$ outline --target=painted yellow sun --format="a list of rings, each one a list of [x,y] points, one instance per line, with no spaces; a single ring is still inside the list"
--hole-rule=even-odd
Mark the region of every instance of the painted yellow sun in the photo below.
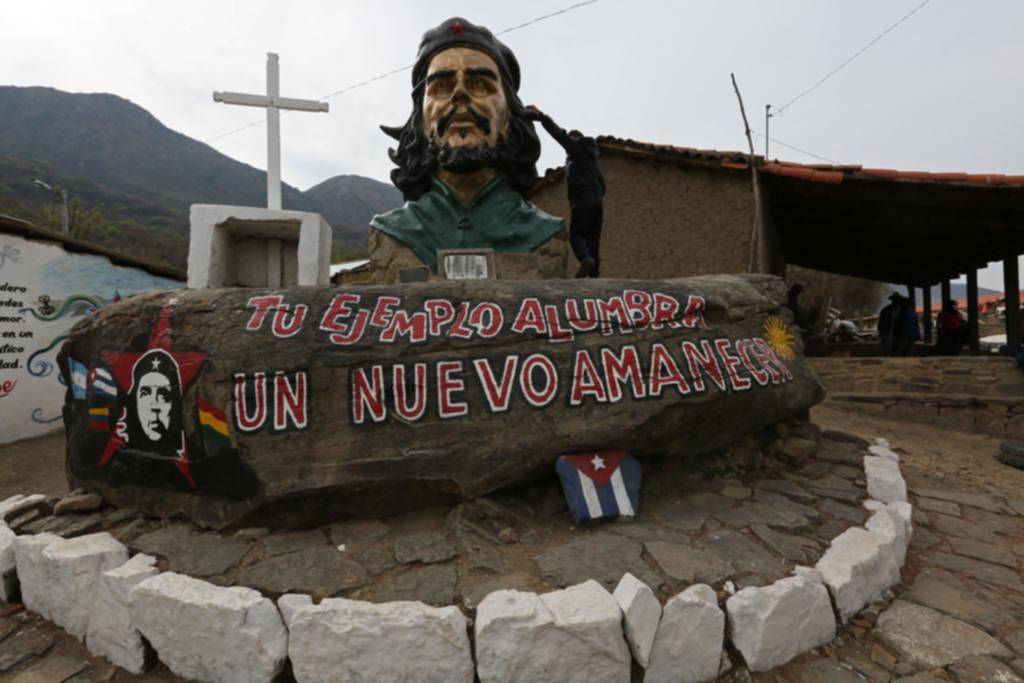
[[[794,344],[795,340],[785,321],[775,316],[770,316],[766,321],[764,327],[764,338],[775,352],[781,359],[788,360],[795,358]]]

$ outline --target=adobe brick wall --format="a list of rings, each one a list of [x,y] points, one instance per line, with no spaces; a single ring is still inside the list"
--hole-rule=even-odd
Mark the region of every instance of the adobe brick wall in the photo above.
[[[602,278],[672,278],[706,274],[747,272],[749,260],[750,234],[754,216],[754,207],[750,176],[745,172],[682,166],[676,164],[640,161],[611,152],[602,156],[601,164],[607,187],[602,238]],[[542,187],[530,196],[530,200],[549,213],[570,219],[565,183],[563,179]],[[570,256],[570,277],[578,267],[577,261]]]
[[[880,416],[929,424],[941,427],[991,434],[998,437],[1024,439],[1024,374],[1010,359],[999,356],[954,357],[864,358],[808,358],[808,362],[827,391],[829,401],[835,404]]]

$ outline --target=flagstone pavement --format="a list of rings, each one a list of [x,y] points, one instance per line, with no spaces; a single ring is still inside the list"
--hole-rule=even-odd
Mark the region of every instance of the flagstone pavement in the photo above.
[[[935,681],[1024,681],[1024,472],[991,463],[999,442],[993,438],[882,420],[829,408],[826,403],[811,416],[822,427],[887,438],[901,454],[914,510],[914,535],[901,583],[890,600],[869,607],[840,630],[837,639],[772,672],[750,674],[735,651],[729,653],[734,666],[718,680],[793,683],[816,681],[897,681],[920,683]],[[735,483],[715,492],[688,498],[683,508],[661,499],[649,512],[650,523],[617,527],[548,548],[536,559],[538,572],[550,586],[575,582],[570,559],[583,550],[595,556],[595,567],[607,566],[607,581],[616,581],[624,561],[656,583],[663,576],[670,593],[695,580],[750,577],[750,581],[770,580],[795,562],[812,563],[829,538],[850,524],[863,522],[851,504],[847,464],[832,462],[829,471],[816,472],[815,487],[779,483],[756,487],[754,494]],[[363,590],[366,572],[391,571],[391,585],[373,586],[372,599],[417,595],[444,601],[455,587],[454,555],[461,550],[426,529],[403,534],[388,554],[371,544],[355,563],[345,564],[317,532],[272,535],[259,540],[260,561],[243,568],[249,575],[228,574],[234,580],[279,593],[280,568],[308,555],[309,576],[326,590]],[[89,655],[83,647],[59,629],[16,606],[0,607],[0,682],[180,682],[160,664],[148,674],[133,676]],[[250,548],[242,540],[228,538],[188,555],[186,571],[216,580]],[[150,546],[147,551],[169,555],[196,540],[175,527],[139,528],[132,542]],[[381,538],[388,527],[365,523],[328,532],[330,543]],[[804,536],[781,533],[791,516],[811,515],[811,505],[819,509],[823,523]],[[513,566],[501,581],[536,590],[536,577]],[[471,607],[493,587],[486,580],[460,591],[465,606]],[[680,533],[692,534],[703,526],[705,532],[694,547],[679,546]],[[423,563],[418,572],[394,572],[394,562]],[[749,505],[726,506],[721,499],[752,497]],[[776,553],[770,557],[750,543],[751,534]],[[0,490],[0,498],[23,491]]]

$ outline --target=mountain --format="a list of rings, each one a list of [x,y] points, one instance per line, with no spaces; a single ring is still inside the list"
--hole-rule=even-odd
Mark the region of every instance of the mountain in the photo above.
[[[22,217],[35,219],[52,200],[30,182],[36,177],[65,188],[87,208],[96,208],[111,218],[147,228],[167,228],[187,240],[189,206],[194,203],[265,206],[266,181],[265,172],[221,154],[208,145],[169,129],[142,107],[112,94],[79,94],[43,87],[0,87],[0,210],[21,210]],[[384,183],[357,176],[339,176],[320,183],[308,194],[284,183],[281,200],[286,209],[318,211],[333,225],[336,241],[350,248],[365,249],[368,216],[401,204],[399,191]],[[152,257],[166,260],[166,254],[156,253]]]
[[[958,300],[966,300],[967,296],[967,287],[966,283],[950,283],[950,294],[953,299]],[[939,308],[941,303],[941,286],[933,286],[931,289],[932,308]],[[980,297],[989,294],[1001,293],[1001,290],[992,289],[978,286],[978,293]],[[918,297],[919,301],[921,297],[920,291]]]
[[[950,295],[955,300],[967,299],[967,285],[964,283],[956,283],[950,283]],[[940,285],[931,286],[931,297],[933,309],[938,310],[941,306],[941,289]],[[987,294],[1001,293],[1002,291],[978,286],[978,292],[979,296],[983,296]],[[890,285],[892,291],[906,295],[906,287],[898,285]],[[922,293],[919,287],[916,291],[917,302],[918,306],[922,305]]]
[[[324,181],[305,191],[305,195],[330,224],[335,227],[336,236],[346,243],[351,239],[361,239],[365,246],[366,234],[366,227],[373,215],[401,205],[403,201],[401,193],[395,186],[357,175],[339,175]]]
[[[51,165],[41,161],[0,156],[0,210],[11,215],[31,215],[41,203],[47,205],[54,201],[49,194],[34,184],[35,180],[42,180],[52,186],[66,188],[87,207],[103,207],[107,214],[120,218],[130,216],[144,224],[165,227],[180,226],[182,217],[179,209],[167,203],[148,199],[132,193],[103,185],[88,177],[62,172]]]
[[[41,162],[0,157],[0,213],[16,216],[45,227],[59,228],[59,214],[56,202],[49,194],[34,185],[35,179],[43,179],[53,186],[74,188],[74,194],[69,201],[73,235],[126,255],[153,262],[184,268],[187,258],[188,245],[187,238],[169,226],[180,224],[180,218],[165,206],[144,201],[94,183],[86,178],[62,173]]]
[[[98,184],[114,188],[144,200],[179,206],[179,212],[187,218],[182,228],[186,233],[188,205],[192,203],[216,203],[258,206],[264,204],[266,182],[264,172],[223,155],[207,145],[168,128],[143,108],[113,94],[76,94],[43,87],[0,87],[0,154],[9,157],[41,161],[64,173],[87,178]],[[311,205],[296,188],[284,184],[282,191],[283,204],[289,208],[308,210]]]

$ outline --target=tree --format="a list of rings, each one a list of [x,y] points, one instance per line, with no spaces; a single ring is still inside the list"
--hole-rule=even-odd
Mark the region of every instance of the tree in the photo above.
[[[80,197],[74,196],[70,199],[68,207],[70,236],[81,238],[87,233],[95,229],[106,221],[105,215],[97,208],[87,209],[83,206]],[[41,212],[43,226],[57,231],[61,231],[60,207],[54,203],[43,206]]]

